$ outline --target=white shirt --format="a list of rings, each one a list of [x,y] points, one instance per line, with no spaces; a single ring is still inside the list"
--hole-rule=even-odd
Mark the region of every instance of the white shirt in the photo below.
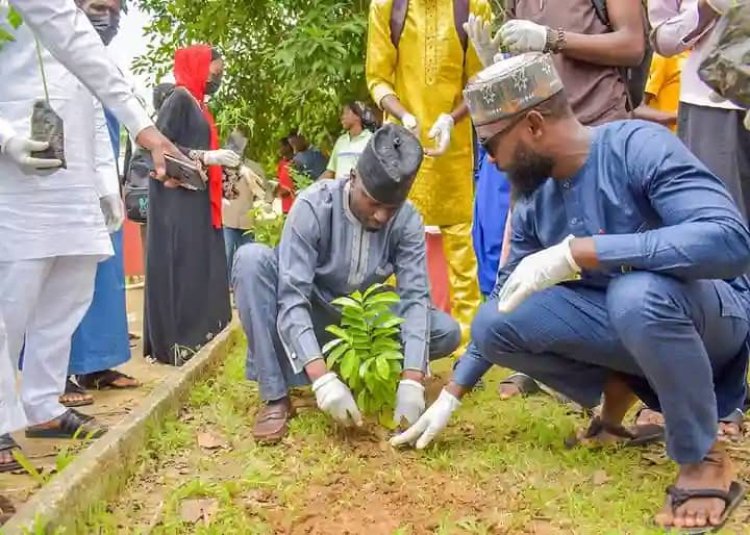
[[[97,181],[97,160],[113,153],[107,137],[107,154],[103,150],[104,144],[96,141],[97,114],[92,95],[83,84],[45,49],[40,47],[52,107],[63,120],[67,168],[48,173],[24,173],[6,156],[0,154],[0,262],[34,259],[73,255],[89,255],[105,258],[113,253],[99,202],[99,192],[111,192],[112,184],[107,182],[106,172],[101,174],[102,180]],[[29,25],[24,24],[13,32],[14,41],[5,43],[0,53],[0,106],[0,116],[19,135],[30,138],[31,128],[30,121],[34,102],[45,98],[34,36]],[[11,31],[5,20],[5,11],[0,7],[0,28]],[[103,149],[98,157],[97,146]]]
[[[708,96],[714,91],[699,78],[698,71],[704,56],[706,47],[715,26],[715,22],[708,25],[703,32],[688,38],[697,28],[699,20],[698,0],[648,0],[649,19],[653,28],[652,34],[656,52],[667,57],[675,55],[687,50],[692,51],[682,67],[680,101],[690,104],[708,107],[728,109],[741,109],[728,100],[713,102]]]
[[[104,45],[85,14],[76,7],[74,0],[9,0],[10,4],[23,16],[23,24],[34,31],[42,45],[61,63],[81,81],[117,118],[131,134],[134,139],[140,131],[153,124],[146,111],[137,99],[128,82],[107,54]],[[5,141],[0,131],[0,146]],[[9,79],[0,77],[3,82]],[[0,61],[0,73],[3,67]],[[1,7],[5,0],[0,0]],[[3,12],[2,21],[5,17]]]

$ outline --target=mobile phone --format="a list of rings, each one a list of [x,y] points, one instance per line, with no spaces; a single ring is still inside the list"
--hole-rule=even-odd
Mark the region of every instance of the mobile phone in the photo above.
[[[198,166],[190,162],[177,159],[165,153],[166,169],[166,175],[170,178],[177,180],[181,186],[187,189],[198,191],[202,191],[206,190],[207,176]]]

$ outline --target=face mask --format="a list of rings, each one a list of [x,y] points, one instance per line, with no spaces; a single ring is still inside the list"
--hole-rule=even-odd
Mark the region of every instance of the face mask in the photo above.
[[[210,78],[206,84],[206,88],[205,90],[206,94],[211,95],[215,94],[219,89],[221,85],[222,81],[222,76],[218,76],[217,78]]]
[[[89,19],[102,40],[105,46],[108,46],[117,34],[119,29],[120,14],[107,13],[102,15],[98,14],[88,16]]]

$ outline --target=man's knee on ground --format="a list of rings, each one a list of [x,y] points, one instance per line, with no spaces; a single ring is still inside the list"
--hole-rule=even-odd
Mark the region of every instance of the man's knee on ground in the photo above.
[[[610,284],[607,291],[607,309],[611,321],[616,330],[636,326],[637,320],[646,320],[657,321],[661,319],[667,320],[679,311],[686,312],[682,309],[681,298],[685,292],[684,283],[674,278],[650,272],[633,272],[621,276],[613,280]]]
[[[452,354],[457,350],[461,343],[461,331],[460,326],[456,320],[446,314],[440,318],[440,322],[433,322],[431,335],[430,352],[430,356],[431,360],[443,358]]]
[[[275,254],[274,250],[264,244],[249,243],[239,248],[235,253],[232,269],[232,285],[236,292],[237,287],[245,283],[252,284],[252,280],[271,267],[275,262]]]

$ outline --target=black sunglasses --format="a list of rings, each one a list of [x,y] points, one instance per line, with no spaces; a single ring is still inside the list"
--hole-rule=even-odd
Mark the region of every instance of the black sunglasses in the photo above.
[[[488,138],[479,142],[484,151],[491,154],[490,148],[495,145],[496,140],[500,137],[506,133],[516,125],[524,118],[526,117],[526,114],[522,111],[512,118],[510,122],[503,128]]]

